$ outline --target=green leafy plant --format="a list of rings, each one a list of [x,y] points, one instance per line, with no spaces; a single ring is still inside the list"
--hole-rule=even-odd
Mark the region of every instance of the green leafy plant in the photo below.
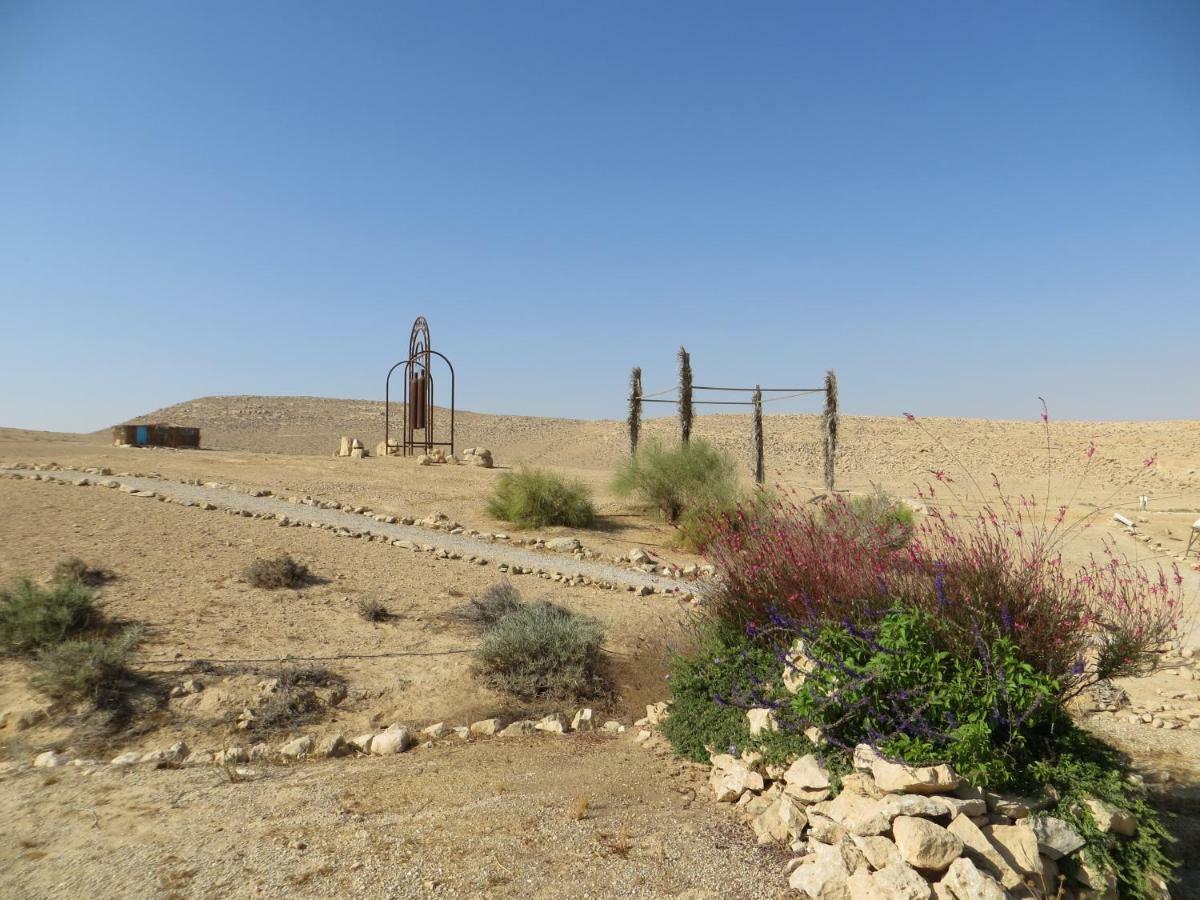
[[[68,700],[91,700],[100,704],[117,699],[137,681],[129,666],[137,647],[144,638],[144,628],[140,624],[125,628],[110,639],[70,640],[44,647],[38,654],[36,669],[30,681],[34,687],[57,699]]]
[[[648,440],[619,468],[612,485],[619,496],[633,496],[646,506],[658,511],[665,521],[680,528],[682,543],[695,548],[703,547],[713,532],[710,523],[735,510],[739,500],[735,464],[729,456],[702,439],[695,439],[675,447],[669,447],[657,440]]]
[[[310,583],[312,576],[308,567],[294,560],[290,555],[285,554],[272,559],[258,558],[244,570],[243,576],[252,586],[265,589],[290,588],[298,588]]]
[[[596,512],[587,488],[582,482],[568,480],[548,471],[539,469],[523,469],[515,472],[505,472],[500,476],[488,505],[488,512],[492,516],[522,528],[561,526],[580,528],[590,527],[595,522]]]
[[[474,674],[494,689],[526,701],[547,699],[574,700],[599,696],[606,686],[601,648],[604,634],[598,622],[547,602],[525,604],[500,618],[487,632],[474,654]]]
[[[0,590],[0,643],[9,652],[28,654],[58,643],[96,623],[99,617],[95,591],[77,580],[65,580],[43,588],[27,578],[17,580]]]

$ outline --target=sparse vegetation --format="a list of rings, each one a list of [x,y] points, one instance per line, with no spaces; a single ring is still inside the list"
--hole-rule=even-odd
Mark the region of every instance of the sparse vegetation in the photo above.
[[[370,622],[378,622],[385,621],[391,617],[391,614],[384,603],[375,598],[361,598],[357,604],[357,610],[360,617]]]
[[[100,619],[94,589],[76,580],[58,581],[47,588],[41,586],[24,577],[0,589],[0,642],[8,652],[29,654],[61,642],[67,638],[95,624]]]
[[[914,515],[910,507],[876,487],[871,493],[854,496],[847,501],[848,511],[855,521],[859,523],[863,538],[877,540],[885,549],[895,549],[907,545],[914,535]]]
[[[70,640],[44,647],[38,654],[37,667],[31,680],[33,686],[57,700],[91,700],[99,705],[118,700],[137,680],[128,666],[144,636],[144,628],[138,624],[124,628],[114,637],[106,639]]]
[[[59,584],[75,581],[88,586],[97,587],[112,579],[112,573],[103,567],[91,565],[78,557],[69,557],[56,564],[51,577],[52,582]]]
[[[633,496],[650,508],[658,511],[664,520],[678,528],[678,541],[682,546],[696,551],[703,550],[715,530],[713,523],[737,509],[740,498],[733,459],[706,441],[696,439],[672,448],[657,440],[646,441],[619,469],[613,483],[614,492],[622,496]]]
[[[518,598],[516,608],[502,616],[488,628],[481,644],[475,651],[474,673],[492,688],[525,701],[542,700],[574,700],[594,697],[602,693],[606,685],[601,650],[603,631],[597,621],[548,602],[521,603]],[[511,599],[506,590],[497,596]]]
[[[253,712],[254,716],[247,729],[258,732],[276,731],[296,726],[312,719],[328,705],[316,692],[316,688],[337,688],[345,685],[342,678],[323,666],[298,666],[283,668],[275,677],[267,690],[266,697]]]
[[[246,568],[243,574],[244,579],[254,587],[266,589],[289,588],[299,588],[309,583],[312,577],[308,567],[295,561],[288,553],[272,559],[258,558]]]
[[[523,469],[516,472],[505,472],[500,477],[488,505],[488,514],[521,528],[560,526],[583,528],[589,527],[595,522],[596,512],[587,487],[581,482],[568,480],[546,470],[534,469]]]
[[[591,808],[590,799],[585,795],[579,795],[573,800],[568,809],[568,817],[574,821],[581,821],[587,817]]]
[[[505,616],[518,610],[522,605],[519,592],[510,580],[503,579],[490,586],[479,596],[458,607],[453,614],[454,618],[469,624],[481,631],[491,628]]]

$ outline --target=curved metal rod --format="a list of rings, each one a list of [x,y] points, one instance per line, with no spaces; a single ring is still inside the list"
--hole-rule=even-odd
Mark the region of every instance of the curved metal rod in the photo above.
[[[443,353],[425,347],[409,358],[396,363],[389,369],[385,381],[385,449],[390,438],[390,380],[396,368],[405,366],[406,399],[405,403],[406,411],[409,400],[407,393],[409,380],[408,376],[411,368],[423,362],[422,357],[427,359],[429,355],[436,355],[445,362],[451,374],[450,435],[449,447],[452,456],[454,452],[455,428],[456,375],[453,365]],[[428,402],[428,410],[432,424],[433,403]],[[408,426],[406,421],[405,439],[409,442]],[[430,386],[432,386],[432,375],[430,375]],[[432,445],[427,441],[428,447]]]

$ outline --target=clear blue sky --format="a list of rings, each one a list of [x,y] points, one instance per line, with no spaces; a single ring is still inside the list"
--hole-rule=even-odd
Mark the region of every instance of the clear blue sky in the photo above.
[[[629,366],[643,365],[647,390],[670,385],[677,345],[689,346],[699,382],[809,385],[835,367],[847,412],[1037,418],[1039,393],[1059,418],[1200,418],[1200,2],[862,3],[474,2],[0,2],[0,425],[89,430],[192,396],[241,393],[381,398],[386,367],[404,355],[413,316],[429,316],[435,345],[458,363],[460,408],[545,415],[622,416]]]

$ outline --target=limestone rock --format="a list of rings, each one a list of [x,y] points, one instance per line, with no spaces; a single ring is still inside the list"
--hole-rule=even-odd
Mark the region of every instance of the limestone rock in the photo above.
[[[820,763],[814,755],[808,754],[794,761],[784,773],[783,780],[789,786],[794,786],[809,790],[829,789],[831,784],[829,772]]]
[[[899,816],[891,823],[895,842],[904,860],[915,868],[933,871],[940,871],[947,868],[954,860],[960,857],[963,851],[963,843],[958,837],[936,823],[917,817]]]
[[[936,794],[951,793],[963,782],[948,765],[914,767],[878,758],[871,764],[871,772],[878,788],[887,793]]]
[[[324,737],[318,744],[316,750],[317,755],[322,757],[331,758],[343,756],[348,752],[349,748],[347,743],[342,734],[334,734]]]
[[[862,836],[881,835],[889,829],[891,820],[880,812],[881,801],[876,801],[851,792],[844,791],[833,799],[815,804],[810,808],[810,812],[826,816],[841,825],[851,834]]]
[[[431,739],[438,739],[446,737],[452,733],[452,729],[443,722],[439,722],[421,729],[420,734],[425,737]]]
[[[489,719],[481,720],[470,724],[470,733],[474,735],[485,736],[495,736],[503,727],[501,719],[495,718]]]
[[[370,752],[371,745],[376,734],[372,732],[359,735],[351,739],[347,742],[350,747],[358,752],[366,754]]]
[[[969,817],[960,814],[948,825],[948,830],[963,842],[965,855],[977,865],[999,880],[1004,887],[1011,889],[1021,884],[1023,878],[1008,862],[997,847]]]
[[[563,734],[567,731],[567,726],[561,714],[557,713],[552,713],[545,716],[535,724],[535,728],[539,731],[555,734]]]
[[[308,755],[312,750],[315,744],[314,738],[310,735],[301,737],[284,744],[280,747],[279,752],[282,756],[295,759]]]
[[[878,836],[851,836],[852,841],[864,856],[871,867],[876,870],[882,869],[894,863],[904,863],[897,846],[888,837]]]
[[[531,720],[518,720],[508,725],[499,732],[497,736],[504,737],[524,736],[536,733],[538,724]]]
[[[890,821],[901,815],[928,818],[950,818],[950,808],[943,804],[938,802],[938,798],[914,794],[902,794],[900,795],[887,795],[878,804],[878,813]]]
[[[809,673],[815,668],[816,664],[806,653],[806,646],[803,639],[797,639],[792,645],[784,661],[784,669],[782,680],[785,689],[794,695],[804,683]]]
[[[816,844],[810,853],[789,877],[789,885],[792,889],[805,892],[812,900],[850,900],[850,892],[847,882],[851,874],[842,854],[838,848],[822,844]]]
[[[1052,860],[1057,860],[1082,848],[1086,843],[1085,839],[1064,820],[1055,817],[1045,816],[1030,819],[1030,825],[1037,839],[1039,852]]]
[[[1040,876],[1042,869],[1039,854],[1037,837],[1027,823],[1023,822],[1016,825],[985,825],[981,830],[991,843],[1007,865],[1023,879]]]
[[[346,436],[342,436],[340,439],[339,447],[337,455],[340,457],[349,457],[351,448],[350,438]]]
[[[579,709],[573,718],[571,725],[571,730],[579,732],[591,731],[595,730],[594,712],[589,708]]]
[[[557,552],[573,552],[581,547],[580,541],[573,537],[562,537],[552,539],[546,542],[547,549]]]
[[[931,886],[921,875],[910,866],[900,860],[871,873],[865,868],[857,870],[851,877],[849,882],[851,900],[928,900],[932,892]]]
[[[370,754],[375,755],[391,755],[405,752],[415,744],[415,739],[407,728],[393,725],[385,731],[375,736],[370,745]]]
[[[961,857],[951,863],[942,881],[947,886],[957,900],[1006,900],[1007,893],[993,878],[981,871],[967,858]]]
[[[763,790],[764,784],[761,774],[753,771],[739,760],[735,760],[726,768],[715,767],[710,774],[710,785],[718,802],[735,802],[748,790],[758,792]]]
[[[71,763],[71,758],[64,754],[60,754],[53,750],[48,750],[36,756],[33,762],[33,766],[39,768],[53,768],[65,766]]]
[[[1086,804],[1092,815],[1098,829],[1103,832],[1131,836],[1136,835],[1137,825],[1136,818],[1129,812],[1106,802],[1096,799],[1087,799]]]
[[[810,837],[819,843],[832,845],[840,843],[848,834],[845,827],[826,816],[809,809],[807,813]]]
[[[774,710],[769,708],[755,708],[747,710],[747,716],[750,735],[756,737],[767,731],[773,732],[778,730],[779,726],[776,720]]]
[[[767,807],[752,820],[751,827],[761,843],[775,842],[785,843],[800,835],[807,823],[807,818],[799,806],[786,796],[782,796],[769,803]]]

